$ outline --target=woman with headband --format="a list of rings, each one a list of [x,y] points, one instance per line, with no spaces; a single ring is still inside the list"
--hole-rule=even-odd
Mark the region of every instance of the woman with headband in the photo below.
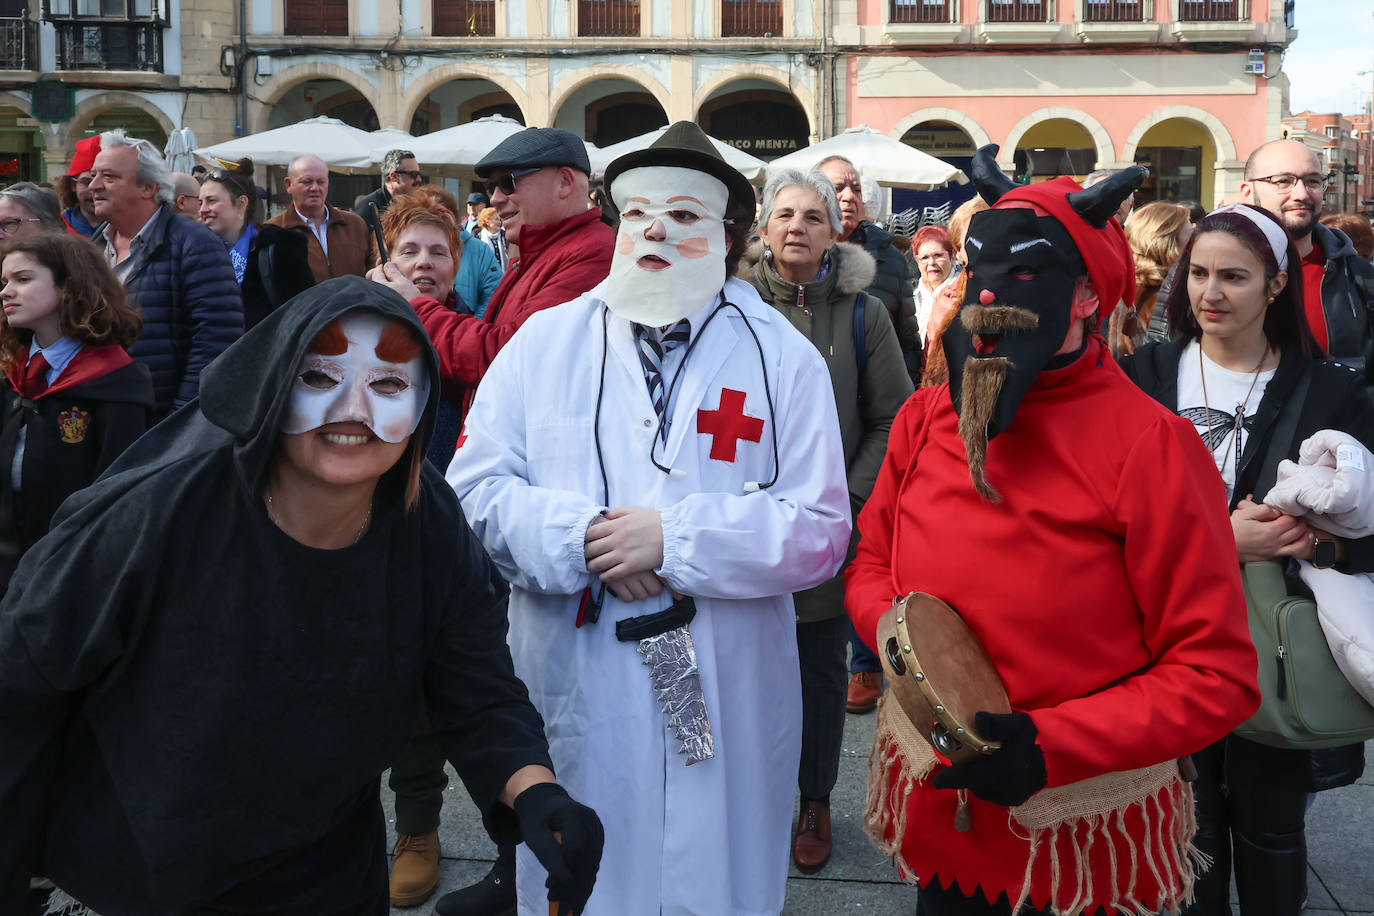
[[[229,250],[232,264],[243,298],[245,330],[250,329],[280,305],[316,283],[308,262],[308,249],[303,235],[258,222],[258,192],[252,176],[253,162],[245,157],[232,169],[219,168],[208,172],[201,185],[199,219],[224,241]]]
[[[1276,456],[1297,460],[1300,444],[1318,430],[1339,429],[1367,444],[1374,441],[1374,410],[1356,372],[1325,359],[1304,318],[1298,254],[1284,228],[1268,211],[1247,204],[1219,208],[1200,221],[1184,252],[1166,305],[1172,341],[1146,344],[1121,362],[1126,374],[1164,406],[1192,422],[1211,451],[1227,488],[1237,555],[1216,558],[1218,563],[1302,559],[1350,573],[1374,570],[1374,538],[1345,541],[1263,503],[1274,478]],[[1233,734],[1194,756],[1199,775],[1194,785],[1200,822],[1195,844],[1215,862],[1196,884],[1196,898],[1185,914],[1227,914],[1233,865],[1241,914],[1298,915],[1306,898],[1304,819],[1309,793],[1352,783],[1363,770],[1363,745],[1318,752],[1268,747]],[[1293,434],[1282,441],[1280,414],[1291,398],[1302,398]]]

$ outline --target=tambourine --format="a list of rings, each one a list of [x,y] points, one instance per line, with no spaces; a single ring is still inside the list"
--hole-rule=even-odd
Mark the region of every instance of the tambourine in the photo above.
[[[953,763],[967,762],[996,751],[1001,743],[980,737],[973,725],[976,712],[1011,713],[1007,692],[987,653],[962,618],[944,602],[926,593],[912,593],[898,600],[880,619],[877,629],[878,653],[895,699],[916,730],[938,752]]]

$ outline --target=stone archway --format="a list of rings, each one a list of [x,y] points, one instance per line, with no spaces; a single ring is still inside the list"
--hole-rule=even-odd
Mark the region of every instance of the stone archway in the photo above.
[[[614,65],[600,64],[580,69],[578,79],[561,84],[557,95],[551,98],[549,108],[549,126],[556,125],[565,105],[582,89],[599,81],[619,81],[633,84],[640,90],[653,97],[667,117],[667,112],[672,110],[671,96],[659,81],[638,69]],[[621,87],[610,91],[624,91]]]
[[[111,109],[127,107],[136,109],[148,116],[163,130],[164,138],[178,127],[163,110],[142,96],[131,92],[111,91],[92,96],[78,104],[72,117],[60,135],[59,145],[70,154],[76,141],[80,139],[91,122],[102,113]]]
[[[1082,110],[1065,106],[1048,106],[1029,113],[1012,127],[1000,148],[998,162],[1005,170],[1010,171],[1014,168],[1014,154],[1025,134],[1041,122],[1052,120],[1066,120],[1077,124],[1088,133],[1096,149],[1097,163],[1094,167],[1104,167],[1116,161],[1114,147],[1109,134],[1098,120]]]
[[[943,121],[961,128],[971,139],[975,149],[992,143],[987,133],[980,124],[960,111],[942,107],[930,107],[915,111],[898,122],[889,135],[895,139],[901,139],[912,129],[926,122]]]
[[[1153,127],[1165,121],[1177,119],[1194,122],[1209,134],[1216,148],[1218,159],[1233,160],[1238,159],[1234,142],[1229,131],[1220,119],[1203,109],[1185,105],[1173,105],[1158,109],[1141,119],[1133,129],[1123,145],[1122,160],[1130,162],[1144,135]]]
[[[814,93],[807,87],[799,84],[785,71],[764,64],[744,63],[729,68],[706,80],[693,91],[693,120],[700,122],[702,108],[729,85],[745,80],[755,80],[773,84],[781,92],[791,95],[805,114],[808,126],[809,142],[813,142],[819,138],[819,115],[817,111]]]
[[[250,126],[248,134],[260,133],[265,130],[274,107],[290,91],[313,80],[343,82],[358,92],[379,116],[380,93],[378,89],[357,73],[334,64],[318,63],[307,63],[291,67],[269,78],[258,93],[263,102],[253,106],[249,116]]]
[[[448,83],[461,80],[476,80],[487,81],[505,92],[519,109],[521,116],[518,120],[528,124],[530,113],[530,99],[524,88],[509,76],[493,68],[465,62],[435,68],[414,81],[405,91],[401,107],[404,119],[403,126],[412,124],[416,114],[434,92]],[[431,125],[431,130],[438,128]]]

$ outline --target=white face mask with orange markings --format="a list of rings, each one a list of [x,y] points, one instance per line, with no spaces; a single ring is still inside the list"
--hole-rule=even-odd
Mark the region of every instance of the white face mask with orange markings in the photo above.
[[[386,360],[383,355],[392,348],[382,341],[390,326],[410,335],[404,327],[370,312],[351,312],[336,322],[347,341],[347,350],[333,354],[307,352],[294,379],[281,431],[297,435],[332,423],[355,422],[363,424],[381,440],[394,444],[405,441],[416,429],[428,397],[429,383],[422,355],[412,342],[400,349],[417,351],[415,356],[403,362]]]
[[[649,166],[627,170],[613,181],[611,196],[622,215],[607,283],[606,302],[611,311],[627,320],[654,327],[665,327],[701,309],[720,291],[725,281],[726,236],[723,222],[728,195],[726,185],[704,172],[680,167]]]

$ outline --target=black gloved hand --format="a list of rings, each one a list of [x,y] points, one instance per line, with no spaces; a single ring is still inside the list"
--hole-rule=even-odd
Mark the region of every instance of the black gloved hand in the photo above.
[[[563,788],[555,783],[536,783],[523,791],[515,798],[514,807],[523,840],[548,873],[549,900],[559,902],[558,916],[574,916],[582,911],[591,895],[602,854],[604,839],[603,826],[594,810],[573,800]]]
[[[935,775],[933,785],[938,788],[966,789],[982,800],[1009,807],[1022,804],[1048,783],[1043,753],[1036,742],[1038,731],[1031,717],[1025,713],[996,714],[979,711],[975,718],[975,727],[981,735],[1002,745],[997,751],[973,761],[950,766]]]

